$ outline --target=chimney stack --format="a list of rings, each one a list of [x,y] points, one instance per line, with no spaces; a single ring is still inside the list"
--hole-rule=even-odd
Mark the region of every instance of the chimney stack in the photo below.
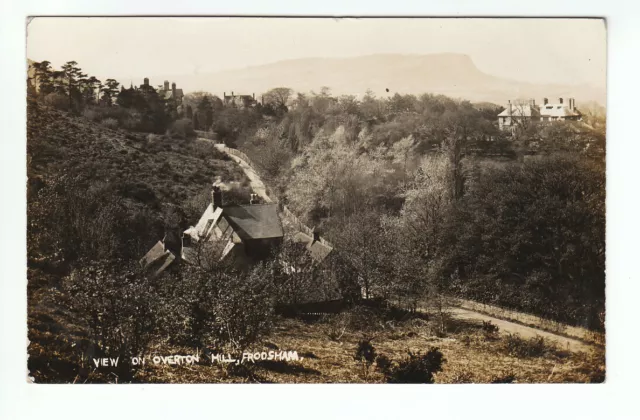
[[[530,105],[533,107],[535,107],[535,99],[531,98],[533,99],[530,99]]]
[[[231,91],[231,97],[234,97],[234,93],[235,92]]]
[[[546,105],[548,104],[548,98],[543,98],[543,102],[545,106]]]
[[[513,114],[512,113],[512,105],[511,100],[508,100],[508,103],[509,115]]]
[[[149,86],[149,79],[145,77],[144,80],[144,84],[145,86]]]
[[[164,83],[164,89],[165,91],[169,91],[169,81],[165,80]]]
[[[173,98],[176,99],[176,84],[174,81],[172,84],[172,88]]]
[[[562,104],[563,104],[563,99],[561,96],[559,99],[559,103]]]
[[[215,210],[218,208],[222,207],[222,192],[219,186],[215,185],[214,185],[212,189],[212,202],[213,210]]]
[[[314,226],[313,233],[313,242],[316,242],[320,240],[320,235],[319,230],[315,227]]]
[[[252,94],[253,100],[255,100],[255,93]]]

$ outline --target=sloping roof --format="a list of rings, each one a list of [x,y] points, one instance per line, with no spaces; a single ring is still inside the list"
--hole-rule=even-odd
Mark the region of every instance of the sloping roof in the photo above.
[[[255,239],[278,238],[283,237],[284,233],[281,221],[277,212],[277,204],[255,204],[246,206],[231,206],[223,208],[223,213],[238,235],[243,239]]]
[[[160,96],[166,100],[174,98],[173,97],[173,92],[170,88],[170,90],[165,90],[163,89],[158,92]],[[180,98],[184,97],[183,90],[184,89],[176,89],[176,98]]]
[[[536,117],[540,115],[540,111],[539,111],[537,106],[533,106],[529,104],[512,104],[512,111],[510,112],[508,107],[499,114],[498,113],[498,117],[508,117],[512,116],[521,117],[529,117],[533,116]]]
[[[540,112],[541,116],[561,117],[574,116],[579,116],[582,114],[576,109],[571,110],[568,104],[561,104],[548,104],[540,106]]]
[[[159,275],[171,265],[175,259],[175,255],[171,251],[166,250],[162,241],[158,241],[139,262],[144,271],[151,272],[153,277],[155,277]]]
[[[317,262],[321,262],[332,252],[333,248],[325,244],[320,241],[314,241],[313,238],[299,231],[293,238],[294,243],[306,243],[306,248],[309,252],[312,258]]]

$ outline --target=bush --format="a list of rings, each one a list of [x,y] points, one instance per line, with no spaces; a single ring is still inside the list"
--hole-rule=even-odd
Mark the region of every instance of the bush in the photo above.
[[[542,337],[536,336],[529,339],[525,339],[516,334],[508,334],[504,339],[502,343],[502,350],[506,353],[512,356],[522,358],[537,357],[541,357],[556,351],[556,347],[547,341]]]
[[[119,126],[118,122],[116,119],[112,118],[107,118],[103,120],[102,119],[101,124],[104,126],[110,129],[116,130]]]
[[[355,360],[361,362],[363,366],[363,371],[366,377],[370,366],[373,364],[376,359],[376,354],[375,349],[369,340],[360,340],[356,349],[354,357]]]
[[[407,358],[387,370],[386,375],[388,383],[426,383],[430,384],[434,383],[433,374],[442,371],[442,364],[446,361],[443,355],[438,348],[433,347],[425,354],[415,353],[409,352]]]
[[[171,126],[168,131],[168,135],[174,138],[184,139],[193,138],[196,136],[192,121],[189,119],[179,119],[174,122]]]
[[[83,113],[83,116],[87,119],[91,121],[95,121],[97,120],[99,116],[97,112],[93,110],[89,109],[85,109]]]
[[[68,97],[64,95],[57,93],[51,93],[46,95],[44,99],[44,103],[48,106],[64,111],[68,111],[70,106]]]
[[[491,322],[492,321],[483,321],[482,324],[482,331],[484,335],[485,339],[490,340],[496,339],[498,335],[499,329],[499,327]]]

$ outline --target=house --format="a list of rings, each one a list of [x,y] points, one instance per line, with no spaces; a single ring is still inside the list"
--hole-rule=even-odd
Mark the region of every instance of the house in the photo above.
[[[218,186],[213,186],[212,200],[196,225],[189,228],[183,233],[181,258],[187,262],[196,263],[203,258],[212,258],[216,260],[228,260],[241,267],[268,257],[281,245],[284,235],[282,224],[277,211],[277,204],[255,204],[253,199],[249,205],[236,205],[224,206],[222,202],[222,189]]]
[[[176,84],[174,81],[171,85],[171,88],[169,88],[169,81],[165,80],[162,88],[158,90],[159,97],[167,101],[174,101],[176,106],[181,105],[184,97],[183,89],[176,89]]]
[[[255,98],[255,93],[251,95],[235,95],[233,91],[232,91],[230,96],[226,95],[226,92],[223,92],[223,102],[224,106],[228,106],[240,108],[248,108],[257,106],[258,103]]]
[[[558,103],[549,103],[548,99],[544,97],[542,106],[536,104],[534,98],[527,101],[513,101],[509,100],[507,106],[498,116],[498,122],[500,129],[507,130],[511,130],[518,126],[524,126],[531,123],[560,121],[571,120],[581,120],[581,114],[575,106],[575,99],[570,97],[566,103],[563,98],[559,98]]]

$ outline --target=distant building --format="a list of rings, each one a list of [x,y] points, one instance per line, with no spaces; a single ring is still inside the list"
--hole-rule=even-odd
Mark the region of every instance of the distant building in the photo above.
[[[177,89],[175,81],[171,85],[171,89],[169,86],[169,81],[164,81],[163,88],[158,90],[158,95],[162,98],[167,101],[175,101],[175,105],[177,106],[181,105],[184,97],[183,89]]]
[[[558,103],[549,103],[548,99],[544,97],[542,106],[535,104],[535,100],[523,101],[513,101],[509,100],[506,108],[498,116],[499,127],[504,130],[512,129],[519,125],[524,125],[528,123],[549,122],[571,120],[580,120],[582,115],[576,108],[574,98],[569,98],[566,104],[563,98],[559,98]]]
[[[231,95],[226,95],[226,92],[223,92],[223,104],[226,106],[230,106],[240,108],[248,108],[257,106],[258,103],[255,98],[255,93],[251,95],[235,95],[232,90]]]

